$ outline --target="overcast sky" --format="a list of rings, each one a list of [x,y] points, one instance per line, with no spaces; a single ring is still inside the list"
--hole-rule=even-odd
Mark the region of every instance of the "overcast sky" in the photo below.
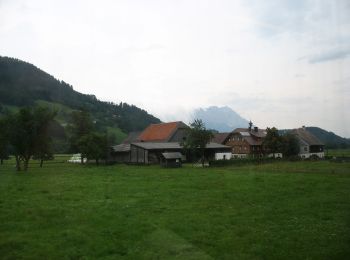
[[[163,120],[181,120],[188,122],[192,109],[200,107],[204,108],[212,105],[228,106],[260,127],[273,126],[280,128],[292,128],[304,125],[321,127],[350,138],[350,0],[301,1],[297,0],[262,0],[192,1],[188,0],[160,1],[147,0],[99,1],[0,0],[0,55],[14,57],[30,62],[59,79],[73,85],[74,89],[82,93],[93,94],[102,100],[135,104]]]

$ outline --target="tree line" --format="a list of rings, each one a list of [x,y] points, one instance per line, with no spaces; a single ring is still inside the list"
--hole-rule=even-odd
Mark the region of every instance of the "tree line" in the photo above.
[[[13,153],[16,163],[16,167],[17,171],[27,171],[30,159],[35,159],[40,161],[40,168],[45,160],[53,159],[52,141],[53,139],[50,133],[49,128],[51,124],[55,119],[57,112],[46,107],[36,106],[22,108],[16,113],[11,113],[0,118],[0,165],[4,160],[9,159],[9,155]],[[71,121],[67,128],[69,137],[70,149],[71,152],[81,152],[81,158],[86,158],[89,160],[95,160],[97,165],[101,159],[106,159],[108,153],[109,141],[113,141],[108,138],[107,133],[101,133],[97,132],[91,117],[86,110],[72,112],[71,117]]]

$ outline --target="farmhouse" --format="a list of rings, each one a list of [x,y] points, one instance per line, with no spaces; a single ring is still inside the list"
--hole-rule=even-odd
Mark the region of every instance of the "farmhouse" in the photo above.
[[[113,146],[111,152],[111,157],[112,161],[119,162],[141,164],[158,164],[172,159],[165,156],[173,156],[181,154],[181,161],[184,161],[190,158],[186,158],[182,144],[186,140],[187,134],[188,126],[182,122],[169,122],[171,123],[152,124],[139,134],[131,133],[122,144]],[[205,156],[207,160],[214,160],[219,158],[223,154],[230,154],[232,148],[221,144],[211,142],[206,145]]]
[[[314,157],[323,158],[324,156],[324,144],[312,134],[303,126],[302,128],[294,129],[292,131],[293,134],[298,138],[300,146],[299,155],[302,158],[307,158]]]
[[[266,135],[266,130],[259,129],[258,127],[252,127],[253,125],[251,121],[248,128],[237,128],[233,131],[229,133],[221,133],[214,135],[213,142],[217,142],[231,147],[232,156],[235,158],[244,158],[249,155],[255,157],[262,157],[264,152],[262,144],[263,140]]]

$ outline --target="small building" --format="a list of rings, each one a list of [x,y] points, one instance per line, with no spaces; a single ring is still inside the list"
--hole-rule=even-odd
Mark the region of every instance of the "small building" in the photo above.
[[[292,133],[298,138],[300,147],[299,154],[300,158],[309,158],[311,157],[324,158],[324,144],[316,137],[312,134],[303,126],[302,128],[294,129],[290,132]]]
[[[162,166],[168,168],[172,168],[181,167],[182,165],[182,160],[181,162],[183,155],[179,152],[164,152],[166,153],[162,153],[162,157],[161,164]]]

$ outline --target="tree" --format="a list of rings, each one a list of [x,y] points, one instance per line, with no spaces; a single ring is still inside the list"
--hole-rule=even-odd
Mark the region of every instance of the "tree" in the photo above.
[[[263,146],[266,151],[273,154],[273,157],[275,157],[275,153],[281,152],[282,150],[282,139],[278,132],[277,128],[273,127],[271,128],[267,128],[267,132],[266,136],[263,141]]]
[[[20,109],[18,113],[9,116],[9,141],[13,148],[16,161],[16,167],[19,172],[21,169],[21,162],[23,162],[23,167],[25,171],[28,169],[28,164],[31,157],[35,155],[39,155],[47,151],[50,144],[50,139],[46,132],[50,121],[55,117],[56,113],[43,107],[38,107],[30,108],[28,107]]]
[[[6,119],[5,118],[1,118],[3,119],[0,119],[0,162],[1,166],[3,164],[3,160],[5,160],[9,158],[9,153],[8,146],[9,148],[8,131],[8,123]]]
[[[51,145],[52,141],[52,137],[50,136],[49,129],[51,123],[56,115],[56,111],[49,111],[48,109],[40,107],[37,107],[34,111],[38,131],[37,134],[37,139],[35,142],[34,153],[34,157],[40,160],[40,167],[44,166],[43,165],[43,161],[46,160],[52,160],[53,158],[52,146]]]
[[[282,145],[283,155],[287,157],[298,155],[300,147],[299,145],[299,141],[296,136],[291,133],[288,133],[282,136]]]
[[[106,159],[107,154],[108,150],[107,139],[106,135],[97,134],[96,132],[92,132],[83,136],[78,140],[78,145],[80,153],[81,151],[81,156],[82,158],[86,157],[89,161],[89,159],[93,159],[96,161],[96,165],[98,165],[100,159]]]
[[[210,141],[213,137],[213,133],[209,130],[206,129],[204,124],[201,119],[196,119],[190,124],[190,128],[188,131],[188,135],[186,140],[184,144],[185,149],[190,149],[194,154],[198,153],[199,154],[201,158],[202,166],[204,167],[205,154],[205,150],[206,146]]]
[[[93,128],[93,123],[90,115],[86,110],[82,110],[80,111],[76,111],[71,114],[71,123],[68,128],[68,129],[70,133],[70,141],[71,151],[75,152],[79,152],[80,148],[80,147],[79,143],[81,138],[82,138],[86,135],[88,135],[92,132]],[[81,162],[83,165],[83,154],[81,157]]]

